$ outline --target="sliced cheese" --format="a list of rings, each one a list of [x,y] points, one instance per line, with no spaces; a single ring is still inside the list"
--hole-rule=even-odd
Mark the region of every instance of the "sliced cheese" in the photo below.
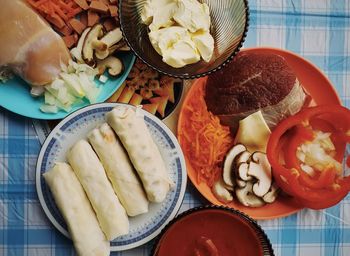
[[[259,151],[266,153],[266,148],[269,137],[271,132],[264,119],[262,115],[261,110],[250,115],[239,122],[239,126],[237,134],[235,140],[235,144],[238,143],[245,145],[250,152]]]

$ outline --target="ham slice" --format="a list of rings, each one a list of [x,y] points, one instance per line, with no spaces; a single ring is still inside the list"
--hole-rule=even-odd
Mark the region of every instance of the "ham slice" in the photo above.
[[[0,67],[6,66],[10,68],[14,73],[18,75],[31,85],[44,85],[51,82],[58,76],[61,71],[61,63],[68,64],[70,57],[69,52],[62,39],[43,19],[22,0],[13,0],[9,1],[1,1],[0,16]]]

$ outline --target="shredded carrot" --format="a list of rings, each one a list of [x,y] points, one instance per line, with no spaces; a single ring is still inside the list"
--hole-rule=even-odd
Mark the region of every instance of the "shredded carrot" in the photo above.
[[[233,145],[233,137],[231,136],[229,128],[220,124],[219,118],[208,111],[206,105],[204,98],[205,90],[205,86],[204,84],[193,89],[193,95],[197,96],[191,98],[184,107],[183,113],[186,117],[181,125],[181,136],[182,134],[181,146],[190,162],[192,167],[197,173],[197,182],[200,183],[204,182],[211,187],[222,173],[222,166],[224,158],[227,152]]]

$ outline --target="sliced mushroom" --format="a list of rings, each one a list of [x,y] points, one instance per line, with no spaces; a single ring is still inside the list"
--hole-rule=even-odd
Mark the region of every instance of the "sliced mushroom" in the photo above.
[[[101,43],[98,43],[99,39],[103,36],[104,32],[104,28],[102,24],[96,24],[96,25],[92,27],[90,31],[87,34],[84,41],[82,49],[82,57],[86,64],[90,65],[91,66],[95,66],[96,64],[95,60],[94,59],[94,49],[101,47]]]
[[[234,186],[229,186],[225,183],[223,182],[225,188],[230,191],[234,191]]]
[[[260,198],[255,195],[252,190],[253,186],[253,182],[251,181],[249,181],[245,184],[247,185],[243,188],[236,188],[235,192],[236,194],[236,196],[240,203],[241,203],[245,206],[250,207],[260,207],[266,204],[265,203],[261,198]]]
[[[218,181],[214,183],[212,190],[216,198],[220,201],[224,203],[227,203],[232,201],[233,199],[233,197],[231,193],[226,189],[225,184],[222,179],[219,179]]]
[[[106,58],[113,53],[116,49],[121,48],[117,44],[123,39],[121,30],[119,29],[121,28],[117,28],[113,30],[104,35],[98,42],[99,42],[106,47],[102,49],[96,49],[95,56],[99,59],[104,59]]]
[[[239,178],[238,173],[241,172],[248,172],[249,164],[246,162],[244,162],[239,164],[237,169],[235,173],[236,173],[236,185],[241,188],[244,188],[246,185],[246,181],[243,180]]]
[[[274,183],[273,183],[269,191],[270,192],[268,192],[263,196],[263,200],[267,203],[273,203],[276,199],[280,191],[279,187]]]
[[[70,51],[73,58],[80,64],[85,63],[82,57],[82,50],[83,46],[86,36],[91,29],[91,27],[87,27],[82,33],[78,41],[77,46],[72,49]]]
[[[118,51],[120,47],[119,44],[114,44],[116,45],[112,45],[108,50],[110,54],[114,53],[117,49]]]
[[[258,196],[263,197],[269,190],[271,186],[272,181],[271,172],[271,167],[268,161],[266,154],[261,152],[254,152],[251,157],[251,161],[249,164],[248,175],[255,177],[257,181],[253,186],[253,192]]]
[[[95,40],[93,41],[92,41],[91,45],[94,50],[97,51],[101,52],[106,51],[108,51],[108,46],[106,44],[99,40]]]
[[[111,46],[108,50],[110,55],[115,52],[118,51],[130,51],[130,49],[127,45],[124,40],[121,40],[120,42],[116,44]]]
[[[112,45],[119,43],[118,42],[123,39],[122,33],[120,29],[121,28],[115,28],[115,29],[109,32],[103,36],[100,40],[102,42],[106,44],[109,49]]]
[[[225,158],[223,172],[223,180],[227,186],[235,187],[234,186],[234,181],[232,178],[232,172],[233,162],[236,156],[240,153],[244,151],[246,151],[246,147],[244,145],[240,144],[236,144],[227,154]]]
[[[241,188],[244,188],[246,185],[246,181],[240,180],[242,179],[237,178],[235,181],[236,185]]]
[[[97,59],[102,60],[108,57],[111,53],[109,50],[109,49],[104,50],[106,51],[99,51],[97,50],[95,51],[95,55]]]
[[[245,152],[241,152],[239,155],[238,154],[234,160],[235,164],[237,167],[242,163],[246,163],[248,162],[251,155],[248,151],[243,151]],[[243,167],[242,168],[238,168],[236,169],[237,177],[244,181],[247,181],[252,179],[252,177],[248,175],[248,166],[247,164],[247,168]]]
[[[126,45],[121,45],[118,43],[114,45],[113,45],[110,47],[105,51],[96,51],[95,54],[96,58],[101,60],[106,58],[110,55],[111,55],[116,51],[124,51],[123,48]],[[131,48],[127,48],[129,49],[125,51],[129,51],[130,49]]]
[[[110,56],[105,59],[98,62],[97,66],[98,74],[101,75],[105,72],[106,69],[108,69],[108,72],[110,75],[115,77],[119,75],[123,72],[124,68],[124,66],[122,62],[118,58],[113,56]]]
[[[122,51],[130,51],[131,50],[129,46],[125,44],[125,45],[122,46],[117,50]]]
[[[120,40],[117,44],[113,45],[115,46],[117,50],[122,51],[130,51],[130,49],[124,39]]]

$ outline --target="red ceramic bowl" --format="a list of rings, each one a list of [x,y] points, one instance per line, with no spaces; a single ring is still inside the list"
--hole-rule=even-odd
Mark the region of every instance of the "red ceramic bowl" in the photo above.
[[[205,206],[192,209],[181,214],[174,219],[164,228],[155,245],[152,252],[152,256],[186,256],[213,255],[228,256],[232,255],[243,256],[251,256],[274,255],[270,241],[259,225],[251,218],[239,211],[220,206]]]

